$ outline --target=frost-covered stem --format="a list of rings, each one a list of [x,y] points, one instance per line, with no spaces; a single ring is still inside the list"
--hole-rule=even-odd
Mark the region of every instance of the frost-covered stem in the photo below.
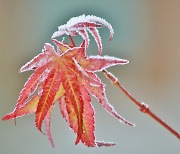
[[[104,73],[106,77],[112,81],[114,85],[115,84],[119,89],[121,89],[122,92],[139,107],[140,111],[147,114],[155,120],[161,125],[169,131],[179,139],[180,139],[180,133],[179,133],[176,131],[162,120],[149,109],[148,105],[144,103],[139,101],[131,94],[127,91],[115,77],[110,73],[105,70],[101,71]]]
[[[72,43],[72,46],[75,47],[76,46],[74,41],[71,35],[69,35],[69,37]]]

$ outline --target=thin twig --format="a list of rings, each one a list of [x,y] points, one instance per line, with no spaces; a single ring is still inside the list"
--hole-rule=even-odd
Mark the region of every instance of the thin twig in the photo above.
[[[70,40],[71,40],[73,48],[74,47],[76,47],[76,45],[71,35],[69,35]]]
[[[179,139],[180,139],[180,133],[179,133],[176,131],[166,123],[162,120],[149,109],[148,105],[144,103],[139,101],[131,94],[125,89],[117,79],[118,78],[116,78],[110,73],[105,70],[101,71],[103,72],[105,76],[113,82],[113,84],[115,84],[127,97],[139,107],[140,111],[147,114],[155,120],[161,125],[169,131]]]

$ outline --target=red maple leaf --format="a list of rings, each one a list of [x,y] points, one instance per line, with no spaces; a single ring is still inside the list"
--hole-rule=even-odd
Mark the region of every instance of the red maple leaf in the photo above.
[[[20,69],[21,72],[33,69],[34,73],[29,78],[20,94],[15,110],[11,113],[5,116],[3,120],[13,119],[25,115],[35,113],[36,115],[35,120],[37,128],[41,131],[42,123],[45,119],[47,134],[53,146],[52,138],[50,132],[50,120],[52,109],[56,102],[59,102],[61,111],[63,116],[77,135],[76,144],[81,141],[88,146],[103,146],[101,145],[109,146],[115,144],[109,144],[97,142],[95,140],[94,129],[94,110],[91,104],[91,95],[95,96],[106,110],[122,122],[129,125],[134,125],[128,122],[114,111],[113,107],[109,104],[105,94],[105,90],[104,85],[98,77],[94,73],[102,70],[108,67],[115,65],[123,65],[128,63],[127,60],[106,56],[86,56],[85,51],[85,43],[83,43],[81,47],[75,47],[71,48],[63,43],[56,40],[53,40],[58,48],[58,52],[55,51],[52,45],[48,44],[45,44],[44,49],[41,53],[32,60],[25,65]],[[34,97],[30,96],[34,94]],[[27,98],[31,97],[30,99]]]
[[[25,84],[20,94],[14,111],[3,117],[3,120],[14,119],[25,115],[32,114],[36,115],[35,119],[36,127],[42,132],[41,128],[43,121],[45,121],[47,134],[52,146],[54,146],[50,131],[50,120],[53,107],[58,103],[60,107],[60,111],[72,130],[77,134],[75,144],[81,142],[90,147],[99,146],[111,146],[116,144],[114,143],[105,143],[96,141],[94,132],[95,128],[94,110],[91,104],[91,95],[96,97],[105,110],[115,117],[121,122],[130,126],[134,126],[135,125],[127,121],[116,112],[113,107],[109,104],[105,94],[105,86],[95,73],[101,71],[133,101],[138,107],[139,105],[141,111],[148,114],[177,137],[180,138],[179,134],[154,114],[150,110],[147,105],[136,100],[118,81],[113,75],[105,70],[107,68],[111,66],[128,64],[128,60],[107,56],[100,56],[102,49],[102,43],[97,28],[103,27],[105,26],[109,28],[110,32],[110,40],[113,35],[113,30],[110,24],[103,19],[93,16],[89,16],[81,15],[83,16],[71,18],[67,23],[67,24],[60,26],[58,31],[53,34],[52,38],[66,34],[69,35],[73,45],[63,43],[53,39],[53,41],[57,47],[57,52],[51,44],[46,43],[42,52],[21,68],[20,72],[32,70],[34,71]],[[98,56],[86,56],[86,50],[89,44],[89,40],[87,30],[92,34],[96,41],[98,46]],[[84,41],[80,47],[76,47],[72,37],[79,34],[82,36]]]

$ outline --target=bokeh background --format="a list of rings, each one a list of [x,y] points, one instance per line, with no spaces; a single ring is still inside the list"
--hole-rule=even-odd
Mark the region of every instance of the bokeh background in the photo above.
[[[180,0],[0,0],[0,103],[0,118],[14,109],[19,93],[31,72],[20,74],[18,72],[20,67],[40,52],[45,42],[51,42],[50,38],[53,32],[56,31],[58,26],[67,22],[71,17],[83,14],[92,14],[104,18],[111,23],[114,29],[115,33],[113,40],[109,43],[109,31],[105,28],[100,31],[104,45],[103,54],[124,58],[130,61],[129,65],[109,68],[108,70],[117,76],[124,86],[140,100],[146,102],[150,106],[152,110],[173,127],[180,131],[180,61]],[[107,86],[106,92],[110,102],[121,115],[136,124],[135,128],[128,127],[120,123],[114,118],[108,114],[104,110],[94,98],[93,103],[96,113],[96,134],[97,140],[113,141],[117,142],[117,146],[106,148],[89,148],[80,143],[76,147],[74,143],[76,135],[69,129],[67,124],[59,112],[58,107],[55,108],[52,119],[51,129],[55,144],[55,148],[52,148],[46,136],[42,134],[35,128],[34,115],[24,117],[17,120],[17,125],[14,126],[13,120],[4,122],[0,120],[0,154],[34,154],[39,153],[50,154],[68,154],[72,153],[83,154],[121,154],[153,154],[180,154],[180,143],[175,137],[149,117],[140,112],[136,106],[127,98],[99,72],[98,74]],[[88,54],[96,54],[97,48],[94,39],[91,39],[91,45]]]

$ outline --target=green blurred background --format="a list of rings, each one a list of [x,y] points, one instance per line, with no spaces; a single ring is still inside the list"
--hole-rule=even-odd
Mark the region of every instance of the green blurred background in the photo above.
[[[180,99],[179,95],[180,87],[180,51],[180,0],[75,0],[0,0],[0,103],[0,118],[14,109],[19,93],[31,72],[20,74],[18,72],[20,67],[41,51],[45,42],[51,42],[50,38],[53,32],[56,31],[58,26],[67,22],[71,17],[83,14],[92,14],[104,18],[111,23],[114,29],[115,33],[113,40],[109,42],[109,33],[107,29],[100,30],[104,46],[103,50],[103,54],[127,59],[131,62],[125,66],[118,66],[107,69],[117,76],[124,86],[140,100],[146,102],[152,109],[156,113],[177,130],[180,130]],[[14,126],[13,120],[4,122],[0,120],[0,154],[31,154],[36,153],[43,154],[62,154],[66,153],[89,154],[168,154],[180,154],[180,143],[176,138],[149,117],[140,113],[137,107],[114,86],[100,73],[98,74],[107,86],[106,92],[110,102],[120,114],[132,122],[136,123],[136,127],[132,128],[124,125],[108,114],[104,110],[94,98],[93,103],[96,113],[96,134],[97,140],[113,141],[118,143],[116,146],[108,148],[89,148],[80,143],[76,147],[74,143],[76,135],[69,129],[67,124],[60,114],[57,106],[53,113],[51,129],[55,144],[55,148],[52,148],[46,136],[42,134],[35,128],[34,115],[24,117],[17,120],[17,125]],[[91,44],[90,49],[94,51],[88,54],[96,54],[97,48],[94,39],[91,39]]]

